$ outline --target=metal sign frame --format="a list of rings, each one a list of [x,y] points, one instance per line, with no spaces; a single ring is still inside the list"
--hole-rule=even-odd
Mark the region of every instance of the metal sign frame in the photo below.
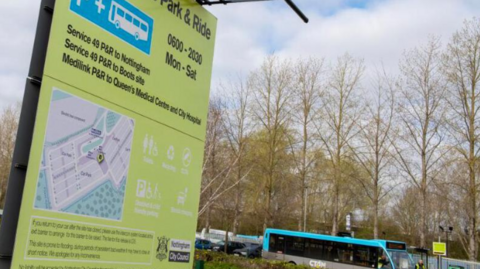
[[[42,0],[40,4],[40,8],[31,60],[25,88],[15,146],[7,189],[6,196],[5,205],[0,227],[0,269],[5,269],[10,268],[18,222],[21,203],[24,189],[26,174],[32,141],[34,125],[36,117],[37,109],[47,50],[53,16],[53,9],[55,4],[55,0]]]
[[[238,3],[257,2],[274,1],[272,0],[195,0],[201,5],[216,5],[221,4],[225,5],[229,4]],[[300,10],[292,0],[284,0],[295,13],[306,23],[310,22],[309,21],[308,17]]]

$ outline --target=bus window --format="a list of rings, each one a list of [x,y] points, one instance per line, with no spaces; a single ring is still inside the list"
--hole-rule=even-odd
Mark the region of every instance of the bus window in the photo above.
[[[286,239],[286,254],[289,255],[300,256],[304,256],[305,240],[304,238],[298,237],[287,236]]]
[[[282,254],[284,253],[285,245],[285,237],[274,234],[270,234],[269,249],[270,252],[273,252]]]
[[[352,244],[342,243],[335,243],[338,255],[339,262],[346,263],[353,263],[353,246]]]
[[[388,256],[383,250],[379,250],[379,252],[377,264],[377,268],[389,269],[393,268],[391,266],[391,262],[388,258]]]
[[[325,240],[324,249],[324,259],[328,261],[332,261],[339,262],[338,254],[337,251],[336,246],[334,242],[326,241]]]
[[[305,248],[305,256],[314,259],[319,260],[323,259],[323,243],[321,240],[311,239],[306,239]]]
[[[116,10],[117,6],[116,5],[112,5],[112,11],[110,13],[110,21],[114,21]]]
[[[390,251],[389,253],[392,260],[391,262],[394,264],[396,269],[410,269],[415,268],[415,265],[406,251]]]
[[[120,17],[124,17],[125,13],[124,12],[121,8],[117,8],[117,13]]]
[[[140,28],[144,31],[147,32],[148,29],[146,25],[142,23]]]
[[[138,27],[140,27],[140,22],[136,19],[134,17],[133,22],[133,24]]]
[[[126,13],[125,18],[127,21],[132,22],[133,17],[128,13]]]
[[[372,247],[356,245],[355,248],[354,257],[355,265],[372,268],[376,268],[377,256],[377,249]]]

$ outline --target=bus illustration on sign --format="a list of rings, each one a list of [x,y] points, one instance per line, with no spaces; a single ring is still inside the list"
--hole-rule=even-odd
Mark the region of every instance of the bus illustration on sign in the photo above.
[[[149,55],[150,54],[154,20],[149,16],[133,5],[125,0],[71,0],[70,5],[70,10],[85,19],[96,25],[115,36],[134,47]]]
[[[109,21],[115,24],[116,29],[122,29],[134,36],[136,40],[143,40],[148,41],[148,27],[147,23],[120,5],[116,1],[112,1],[109,17]]]

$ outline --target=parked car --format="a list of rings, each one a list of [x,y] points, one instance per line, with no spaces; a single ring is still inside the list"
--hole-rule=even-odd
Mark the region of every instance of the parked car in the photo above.
[[[262,246],[257,244],[250,244],[250,245],[245,247],[245,248],[233,250],[233,254],[237,256],[241,256],[251,258],[260,258],[262,253]]]
[[[234,250],[239,249],[245,248],[247,246],[241,242],[229,241],[227,245],[227,254],[232,254]],[[225,252],[225,242],[223,241],[221,241],[214,245],[212,249],[214,251],[221,252]]]
[[[211,250],[213,245],[211,241],[204,239],[196,239],[195,244],[195,248],[198,249],[207,250]]]

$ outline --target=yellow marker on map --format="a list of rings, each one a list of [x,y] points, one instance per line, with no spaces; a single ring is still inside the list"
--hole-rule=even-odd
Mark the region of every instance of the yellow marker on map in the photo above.
[[[99,153],[97,156],[97,159],[98,163],[102,163],[103,162],[105,158],[104,159],[104,154],[103,153]]]

